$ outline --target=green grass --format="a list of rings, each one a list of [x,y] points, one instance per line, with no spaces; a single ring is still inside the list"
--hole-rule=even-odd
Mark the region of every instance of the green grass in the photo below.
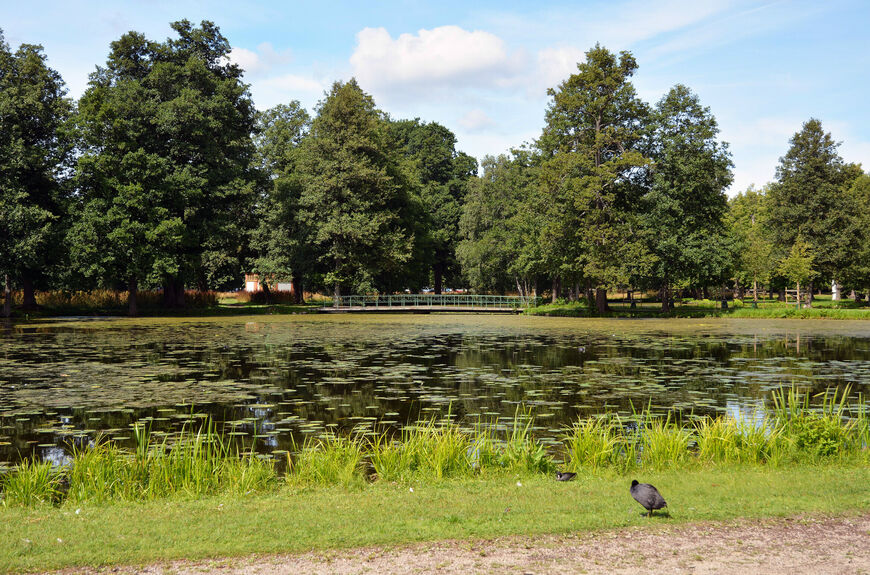
[[[832,302],[828,298],[815,301],[812,308],[798,308],[794,305],[775,301],[760,302],[758,308],[752,308],[751,301],[729,300],[727,309],[721,309],[721,302],[710,300],[687,300],[680,302],[667,314],[662,314],[660,302],[639,302],[634,310],[623,302],[611,302],[611,311],[601,315],[583,301],[577,302],[558,302],[530,308],[525,313],[532,315],[567,317],[680,317],[684,318],[721,317],[769,319],[795,318],[802,319],[870,319],[870,307],[860,307],[860,303],[850,301]]]
[[[488,538],[510,535],[557,534],[639,525],[656,525],[737,518],[866,512],[870,508],[869,473],[867,466],[797,465],[780,468],[747,466],[651,471],[630,475],[581,473],[575,481],[563,483],[542,475],[520,478],[507,472],[490,476],[409,486],[378,482],[350,490],[340,487],[297,488],[286,486],[274,492],[243,497],[213,496],[192,500],[152,500],[141,503],[73,504],[51,507],[0,509],[0,571],[14,572],[118,564],[133,564],[183,558],[194,559],[257,553],[293,552],[447,539]],[[648,519],[630,497],[628,487],[632,477],[655,484],[667,499],[671,516]]]

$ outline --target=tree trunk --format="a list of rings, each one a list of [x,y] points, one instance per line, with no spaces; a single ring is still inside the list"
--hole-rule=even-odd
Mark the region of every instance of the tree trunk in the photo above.
[[[128,316],[135,317],[138,313],[137,299],[138,287],[138,279],[134,276],[129,280],[128,293]]]
[[[185,305],[185,287],[183,279],[179,276],[175,278],[175,305],[180,308],[183,308]]]
[[[664,284],[661,289],[661,309],[662,313],[666,314],[670,312],[670,301],[668,285]]]
[[[34,288],[32,279],[28,272],[25,272],[22,276],[22,292],[23,290],[22,307],[25,310],[33,310],[38,308],[35,298]]]
[[[798,307],[800,307],[801,298],[800,295],[800,284],[801,283],[797,282],[796,301]]]
[[[515,276],[515,281],[519,297],[523,297],[525,295],[521,284],[518,276]]]
[[[556,303],[559,296],[560,288],[560,280],[558,276],[554,276],[552,280],[551,303]]]
[[[785,288],[780,288],[777,293],[777,298],[779,302],[783,302],[786,301],[786,295]]]
[[[3,317],[7,318],[11,317],[12,297],[12,293],[10,279],[8,274],[5,274],[4,279],[5,281],[4,294]]]
[[[340,283],[336,282],[334,286],[334,307],[339,307],[340,303]]]
[[[607,288],[596,288],[595,301],[596,299],[596,309],[599,314],[603,314],[609,311],[607,299]]]
[[[163,306],[169,308],[174,307],[176,299],[175,294],[175,285],[172,279],[168,277],[164,279],[163,286]]]
[[[757,303],[758,300],[757,295],[757,279],[753,277],[753,301]]]
[[[703,298],[701,299],[705,299],[709,300],[710,298],[710,294],[708,286],[703,286],[702,289],[702,294]]]
[[[434,293],[437,295],[441,295],[443,286],[443,267],[441,263],[436,263],[433,265],[434,287]]]
[[[302,278],[294,275],[291,281],[291,290],[293,294],[293,300],[295,304],[304,304],[304,299]]]

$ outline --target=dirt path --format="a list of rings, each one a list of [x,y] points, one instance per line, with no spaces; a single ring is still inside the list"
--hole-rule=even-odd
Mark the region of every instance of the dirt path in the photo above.
[[[225,575],[272,574],[348,574],[352,573],[395,574],[439,573],[448,574],[494,573],[549,574],[574,573],[608,573],[625,574],[648,573],[737,574],[870,574],[870,513],[858,516],[827,518],[799,518],[753,521],[746,520],[724,524],[699,524],[626,529],[568,536],[512,537],[486,541],[453,541],[386,548],[368,548],[296,555],[258,556],[219,560],[177,562],[134,569],[110,568],[100,572],[152,574],[200,575],[206,573]]]

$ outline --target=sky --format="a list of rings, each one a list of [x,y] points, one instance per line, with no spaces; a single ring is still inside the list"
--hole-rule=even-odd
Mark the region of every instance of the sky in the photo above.
[[[312,112],[334,81],[355,78],[389,116],[439,122],[455,132],[460,149],[476,157],[501,154],[539,137],[548,103],[547,91],[568,77],[596,42],[612,51],[631,51],[640,66],[632,80],[640,97],[653,105],[676,83],[689,86],[718,119],[721,139],[731,146],[735,177],[729,195],[773,180],[779,159],[788,150],[789,140],[809,118],[818,118],[839,143],[841,157],[870,169],[870,19],[870,2],[859,0],[708,1],[702,0],[623,0],[547,2],[441,0],[436,2],[383,0],[341,2],[160,0],[122,1],[70,0],[20,2],[1,0],[0,26],[13,49],[23,42],[43,45],[50,66],[61,73],[72,97],[78,98],[87,87],[88,74],[106,61],[110,43],[131,29],[157,41],[172,35],[169,22],[185,18],[195,23],[208,19],[217,24],[232,46],[231,59],[243,67],[255,103],[260,110],[296,99]]]

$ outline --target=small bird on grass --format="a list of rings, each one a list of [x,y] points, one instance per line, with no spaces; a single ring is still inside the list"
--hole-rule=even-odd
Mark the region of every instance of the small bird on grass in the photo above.
[[[667,503],[657,489],[652,484],[640,484],[637,480],[633,480],[630,488],[630,492],[633,498],[645,508],[649,513],[649,517],[652,517],[653,511],[667,507]]]
[[[557,481],[569,481],[575,478],[576,473],[572,472],[561,472],[557,471],[555,475]]]

